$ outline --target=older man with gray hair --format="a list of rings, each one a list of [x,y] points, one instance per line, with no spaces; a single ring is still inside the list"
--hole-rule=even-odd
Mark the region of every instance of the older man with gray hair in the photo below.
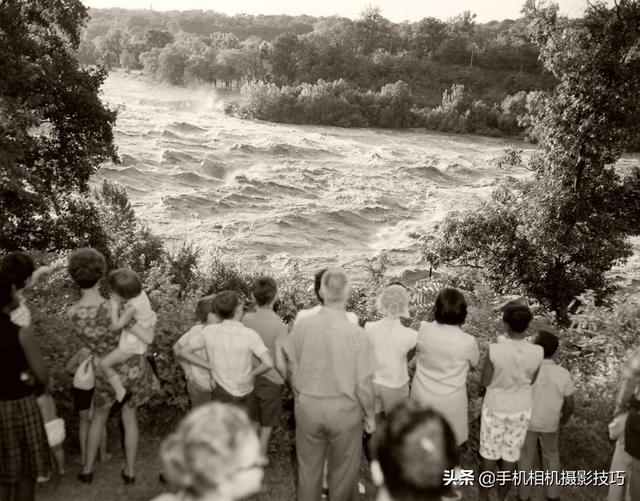
[[[324,304],[318,312],[298,320],[283,345],[290,371],[295,396],[296,440],[298,463],[298,499],[302,501],[320,501],[322,494],[322,476],[324,461],[328,457],[329,494],[332,501],[350,501],[357,498],[358,473],[361,459],[363,422],[366,432],[373,432],[375,421],[372,377],[373,369],[371,347],[363,329],[349,321],[346,312],[346,303],[350,290],[347,276],[342,270],[330,268],[323,274],[320,291]]]

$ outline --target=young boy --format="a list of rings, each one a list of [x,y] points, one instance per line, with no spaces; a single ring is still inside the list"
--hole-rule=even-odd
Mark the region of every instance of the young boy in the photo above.
[[[544,356],[542,347],[529,343],[525,338],[526,331],[533,317],[531,312],[527,306],[518,301],[512,301],[503,307],[503,320],[508,339],[490,345],[481,377],[481,386],[487,388],[482,408],[479,452],[482,458],[481,471],[494,471],[500,462],[500,470],[509,471],[515,470],[526,435],[531,416],[532,402],[532,385],[535,381]],[[503,500],[507,497],[511,483],[497,485],[498,499]],[[488,501],[490,488],[480,486],[478,500]]]
[[[215,386],[212,390],[212,400],[226,403],[232,403],[244,408],[250,416],[254,408],[253,403],[254,379],[273,368],[273,359],[261,338],[255,331],[244,326],[240,321],[243,315],[243,304],[237,292],[226,290],[217,294],[213,301],[213,311],[222,321],[217,324],[209,325],[195,335],[189,345],[178,349],[178,356],[196,365],[209,367]],[[208,361],[196,353],[203,349],[207,352]],[[253,369],[253,356],[260,360],[260,364]]]
[[[193,326],[174,344],[173,349],[185,373],[187,381],[187,388],[191,403],[192,408],[212,401],[212,380],[208,365],[202,367],[181,359],[179,355],[182,348],[189,346],[196,335],[202,332],[205,327],[219,322],[218,318],[214,315],[212,310],[214,295],[202,297],[198,302],[196,308],[196,315],[198,322]],[[201,350],[198,355],[205,360],[207,356],[205,351]]]
[[[271,354],[272,358],[276,358],[276,350],[281,349],[282,336],[286,335],[288,331],[286,326],[279,316],[273,311],[273,306],[277,298],[277,285],[273,278],[264,276],[257,279],[253,285],[252,292],[257,305],[257,311],[245,315],[242,321],[244,325],[258,333]],[[272,429],[278,425],[282,412],[282,391],[284,383],[283,377],[275,368],[255,379],[254,400],[255,409],[253,414],[258,418],[259,432],[263,453],[266,457]]]
[[[541,329],[534,339],[534,344],[541,346],[544,352],[544,358],[533,388],[533,402],[531,418],[524,445],[522,449],[519,464],[519,470],[527,472],[533,470],[539,442],[542,456],[542,470],[547,471],[560,471],[560,466],[558,444],[558,428],[566,423],[574,410],[574,386],[569,372],[554,362],[553,357],[559,345],[558,338],[550,332]],[[546,498],[550,501],[559,499],[558,487],[551,482],[546,488]],[[523,483],[519,488],[519,498],[526,501],[531,499],[531,486]]]

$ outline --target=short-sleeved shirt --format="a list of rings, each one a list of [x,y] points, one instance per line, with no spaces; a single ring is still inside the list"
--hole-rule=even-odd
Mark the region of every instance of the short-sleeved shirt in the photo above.
[[[399,319],[386,318],[379,321],[365,323],[365,331],[373,347],[375,364],[374,383],[391,388],[399,388],[405,385],[409,380],[407,364],[407,353],[415,348],[418,333],[414,330],[403,326]]]
[[[283,343],[283,348],[291,364],[293,385],[297,393],[314,397],[339,397],[344,396],[360,403],[366,415],[373,415],[373,388],[372,383],[373,367],[371,346],[362,328],[349,321],[344,311],[322,307],[317,314],[307,316],[295,322],[292,330]]]
[[[251,376],[253,356],[260,357],[269,351],[261,338],[255,331],[236,321],[224,320],[223,322],[206,326],[201,332],[194,335],[191,346],[194,350],[205,349],[208,356],[212,377],[217,384],[233,396],[240,397],[247,395],[254,390],[254,382]]]
[[[533,386],[533,402],[531,419],[529,427],[530,431],[545,433],[550,433],[558,431],[564,399],[574,393],[574,386],[569,372],[550,359],[544,359],[541,366],[536,380]]]
[[[247,313],[242,319],[242,323],[247,327],[254,330],[258,333],[269,350],[272,356],[275,357],[276,341],[281,335],[286,335],[288,331],[286,326],[279,316],[272,310],[264,308],[258,308],[256,312]],[[285,383],[280,375],[275,369],[272,369],[262,376],[275,384],[281,385]]]
[[[479,351],[476,339],[464,331],[458,326],[434,322],[422,322],[417,336],[417,362],[413,385],[415,391],[430,395],[444,396],[456,393],[466,388],[466,380],[469,369],[476,366],[479,360]]]
[[[294,321],[294,324],[299,320],[306,317],[311,315],[316,314],[324,307],[320,304],[311,308],[298,311],[298,312]],[[357,325],[359,324],[358,318],[356,314],[352,312],[345,312],[346,315],[349,321]]]
[[[186,379],[194,382],[203,388],[210,388],[211,384],[211,372],[208,370],[181,359],[180,364],[185,372]],[[176,343],[176,346],[180,348],[193,347],[194,345],[193,340],[200,334],[201,334],[206,324],[196,324],[180,337]],[[196,351],[196,355],[197,355],[206,360],[208,355],[204,349]]]
[[[494,370],[492,379],[487,389],[484,404],[494,412],[507,413],[517,413],[532,409],[532,388],[531,383],[536,372],[539,368],[544,356],[542,347],[531,343],[524,339],[516,340],[510,338],[498,343],[491,344],[489,348],[489,355]]]

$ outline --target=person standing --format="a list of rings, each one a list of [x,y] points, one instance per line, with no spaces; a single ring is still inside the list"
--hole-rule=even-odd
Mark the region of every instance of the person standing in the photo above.
[[[281,349],[280,344],[288,332],[287,327],[279,316],[272,310],[277,297],[277,284],[273,278],[265,276],[257,279],[253,285],[252,293],[258,307],[255,312],[248,313],[242,318],[242,323],[259,334],[274,360],[276,359],[276,350]],[[274,367],[263,375],[256,377],[254,388],[254,414],[259,424],[259,435],[261,442],[263,455],[267,455],[269,442],[273,428],[278,425],[282,414],[282,395],[284,379]]]
[[[325,303],[317,313],[297,320],[290,334],[282,344],[291,372],[295,398],[296,444],[298,463],[298,499],[302,501],[320,501],[322,494],[322,478],[323,464],[328,456],[328,476],[329,490],[332,501],[351,501],[357,498],[357,484],[362,448],[363,418],[365,431],[372,433],[375,427],[372,350],[363,329],[348,320],[345,309],[350,288],[346,274],[339,269],[328,269],[322,276],[320,293]]]
[[[453,429],[458,446],[462,446],[468,439],[468,417],[467,376],[469,371],[478,365],[480,355],[476,339],[461,329],[467,314],[467,305],[463,294],[455,288],[446,288],[438,294],[434,306],[435,322],[422,322],[418,333],[416,357],[417,361],[416,370],[411,391],[411,399],[421,405],[434,408],[444,415]]]
[[[2,383],[0,387],[0,498],[4,501],[33,501],[35,497],[35,486],[37,477],[49,477],[51,469],[50,452],[42,416],[35,397],[35,386],[31,383],[29,371],[41,385],[48,384],[48,373],[44,364],[40,348],[31,329],[14,324],[11,319],[11,312],[19,306],[19,299],[11,276],[0,274],[0,379]]]

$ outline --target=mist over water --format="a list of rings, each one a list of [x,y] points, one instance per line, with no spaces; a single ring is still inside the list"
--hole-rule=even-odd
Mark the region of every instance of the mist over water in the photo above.
[[[224,96],[211,89],[177,88],[153,84],[138,74],[112,73],[104,84],[103,99],[112,105],[122,105],[114,135],[122,161],[121,165],[105,164],[96,176],[125,185],[138,215],[171,244],[189,240],[204,249],[218,247],[226,254],[267,269],[279,270],[297,259],[308,272],[327,265],[340,265],[358,273],[368,258],[385,249],[389,250],[397,272],[415,268],[419,261],[419,244],[411,234],[428,229],[450,211],[474,207],[487,198],[501,178],[528,176],[526,169],[496,169],[494,161],[512,141],[470,136],[449,135],[413,130],[348,129],[317,126],[294,126],[242,120],[223,114]]]

